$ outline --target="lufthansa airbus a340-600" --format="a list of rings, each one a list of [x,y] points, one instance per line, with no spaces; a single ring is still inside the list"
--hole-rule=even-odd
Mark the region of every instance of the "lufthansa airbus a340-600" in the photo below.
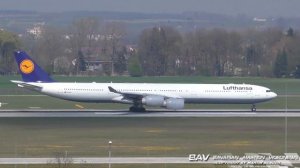
[[[109,102],[114,103],[132,104],[129,110],[135,112],[145,111],[144,106],[162,107],[167,109],[178,110],[183,109],[185,104],[191,103],[216,104],[247,104],[252,105],[251,110],[256,111],[255,104],[271,100],[278,95],[265,87],[255,85],[243,84],[181,84],[159,83],[86,83],[74,83],[56,82],[32,59],[23,51],[16,51],[15,56],[23,81],[17,81],[13,80],[11,81],[19,86],[32,90],[54,97],[72,101],[84,102],[105,103]]]

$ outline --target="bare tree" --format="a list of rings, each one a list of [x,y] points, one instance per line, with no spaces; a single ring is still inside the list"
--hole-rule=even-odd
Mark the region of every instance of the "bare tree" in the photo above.
[[[94,50],[97,46],[100,39],[100,24],[98,19],[94,18],[83,18],[78,20],[74,21],[70,29],[70,31],[68,37],[70,42],[71,54],[73,55],[73,59],[79,60],[80,55],[79,54],[83,49],[87,49],[87,54],[90,55],[94,52]],[[79,67],[77,62],[76,66],[77,65],[74,69],[77,75],[79,71]]]
[[[282,30],[275,28],[270,28],[268,29],[259,31],[254,29],[251,29],[244,31],[241,33],[242,37],[242,41],[243,55],[244,65],[246,73],[245,75],[250,75],[254,76],[261,75],[265,75],[269,76],[272,75],[272,66],[275,60],[277,54],[279,42],[282,39],[283,35]]]
[[[72,168],[73,166],[73,159],[67,156],[66,154],[62,153],[56,153],[55,158],[55,160],[48,163],[48,165],[52,167],[53,168]]]
[[[99,37],[98,37],[100,30],[100,24],[97,18],[83,18],[81,19],[74,21],[71,27],[70,38],[71,46],[75,53],[76,53],[84,47],[86,47],[90,48],[96,45],[95,40],[96,42]]]
[[[122,59],[126,53],[127,52],[123,52],[124,50],[124,45],[122,44],[122,40],[124,37],[126,33],[126,30],[124,24],[120,22],[109,22],[105,24],[104,33],[104,38],[102,42],[103,45],[102,46],[106,52],[105,52],[108,57],[110,58],[111,64],[111,75],[114,75],[116,71],[117,72],[119,73],[122,72],[124,71],[117,68],[119,67],[115,67],[115,65],[120,65],[124,67],[126,67],[126,63],[124,59]],[[119,55],[123,53],[123,56],[121,55]]]
[[[42,31],[41,35],[37,40],[34,50],[35,59],[50,73],[54,72],[54,60],[58,58],[61,58],[65,56],[66,44],[66,39],[65,39],[63,30],[58,28],[47,26],[42,29]]]
[[[180,35],[177,31],[172,28],[168,27],[155,27],[151,29],[146,29],[141,35],[139,41],[139,54],[142,66],[145,74],[148,75],[174,75],[176,71],[176,60],[180,57],[181,53],[182,40]]]

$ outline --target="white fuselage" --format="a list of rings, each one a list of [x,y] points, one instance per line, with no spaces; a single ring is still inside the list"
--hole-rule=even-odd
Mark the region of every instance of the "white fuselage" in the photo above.
[[[276,97],[276,93],[272,92],[267,88],[262,86],[243,84],[154,84],[144,83],[146,84],[138,83],[62,83],[58,82],[52,83],[33,83],[29,83],[29,84],[41,86],[39,87],[43,88],[39,91],[47,95],[72,101],[89,102],[108,102],[129,103],[133,102],[129,100],[124,100],[122,94],[111,92],[108,88],[109,86],[120,92],[147,95],[160,95],[166,97],[179,98],[184,99],[184,103],[198,103],[221,104],[253,104],[270,100]]]

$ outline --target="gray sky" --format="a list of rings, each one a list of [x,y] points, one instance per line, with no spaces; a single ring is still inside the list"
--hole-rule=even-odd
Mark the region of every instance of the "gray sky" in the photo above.
[[[294,17],[300,17],[300,0],[0,0],[0,10],[30,10],[50,12],[71,11],[77,10],[94,11],[125,11],[136,12],[159,13],[180,13],[186,11],[196,11],[216,13],[232,15],[243,14],[261,17],[271,16]]]

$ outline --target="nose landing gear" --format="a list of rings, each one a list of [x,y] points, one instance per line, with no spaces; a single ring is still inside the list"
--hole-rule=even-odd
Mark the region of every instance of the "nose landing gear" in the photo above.
[[[251,111],[254,112],[256,111],[256,107],[254,103],[251,108]]]

